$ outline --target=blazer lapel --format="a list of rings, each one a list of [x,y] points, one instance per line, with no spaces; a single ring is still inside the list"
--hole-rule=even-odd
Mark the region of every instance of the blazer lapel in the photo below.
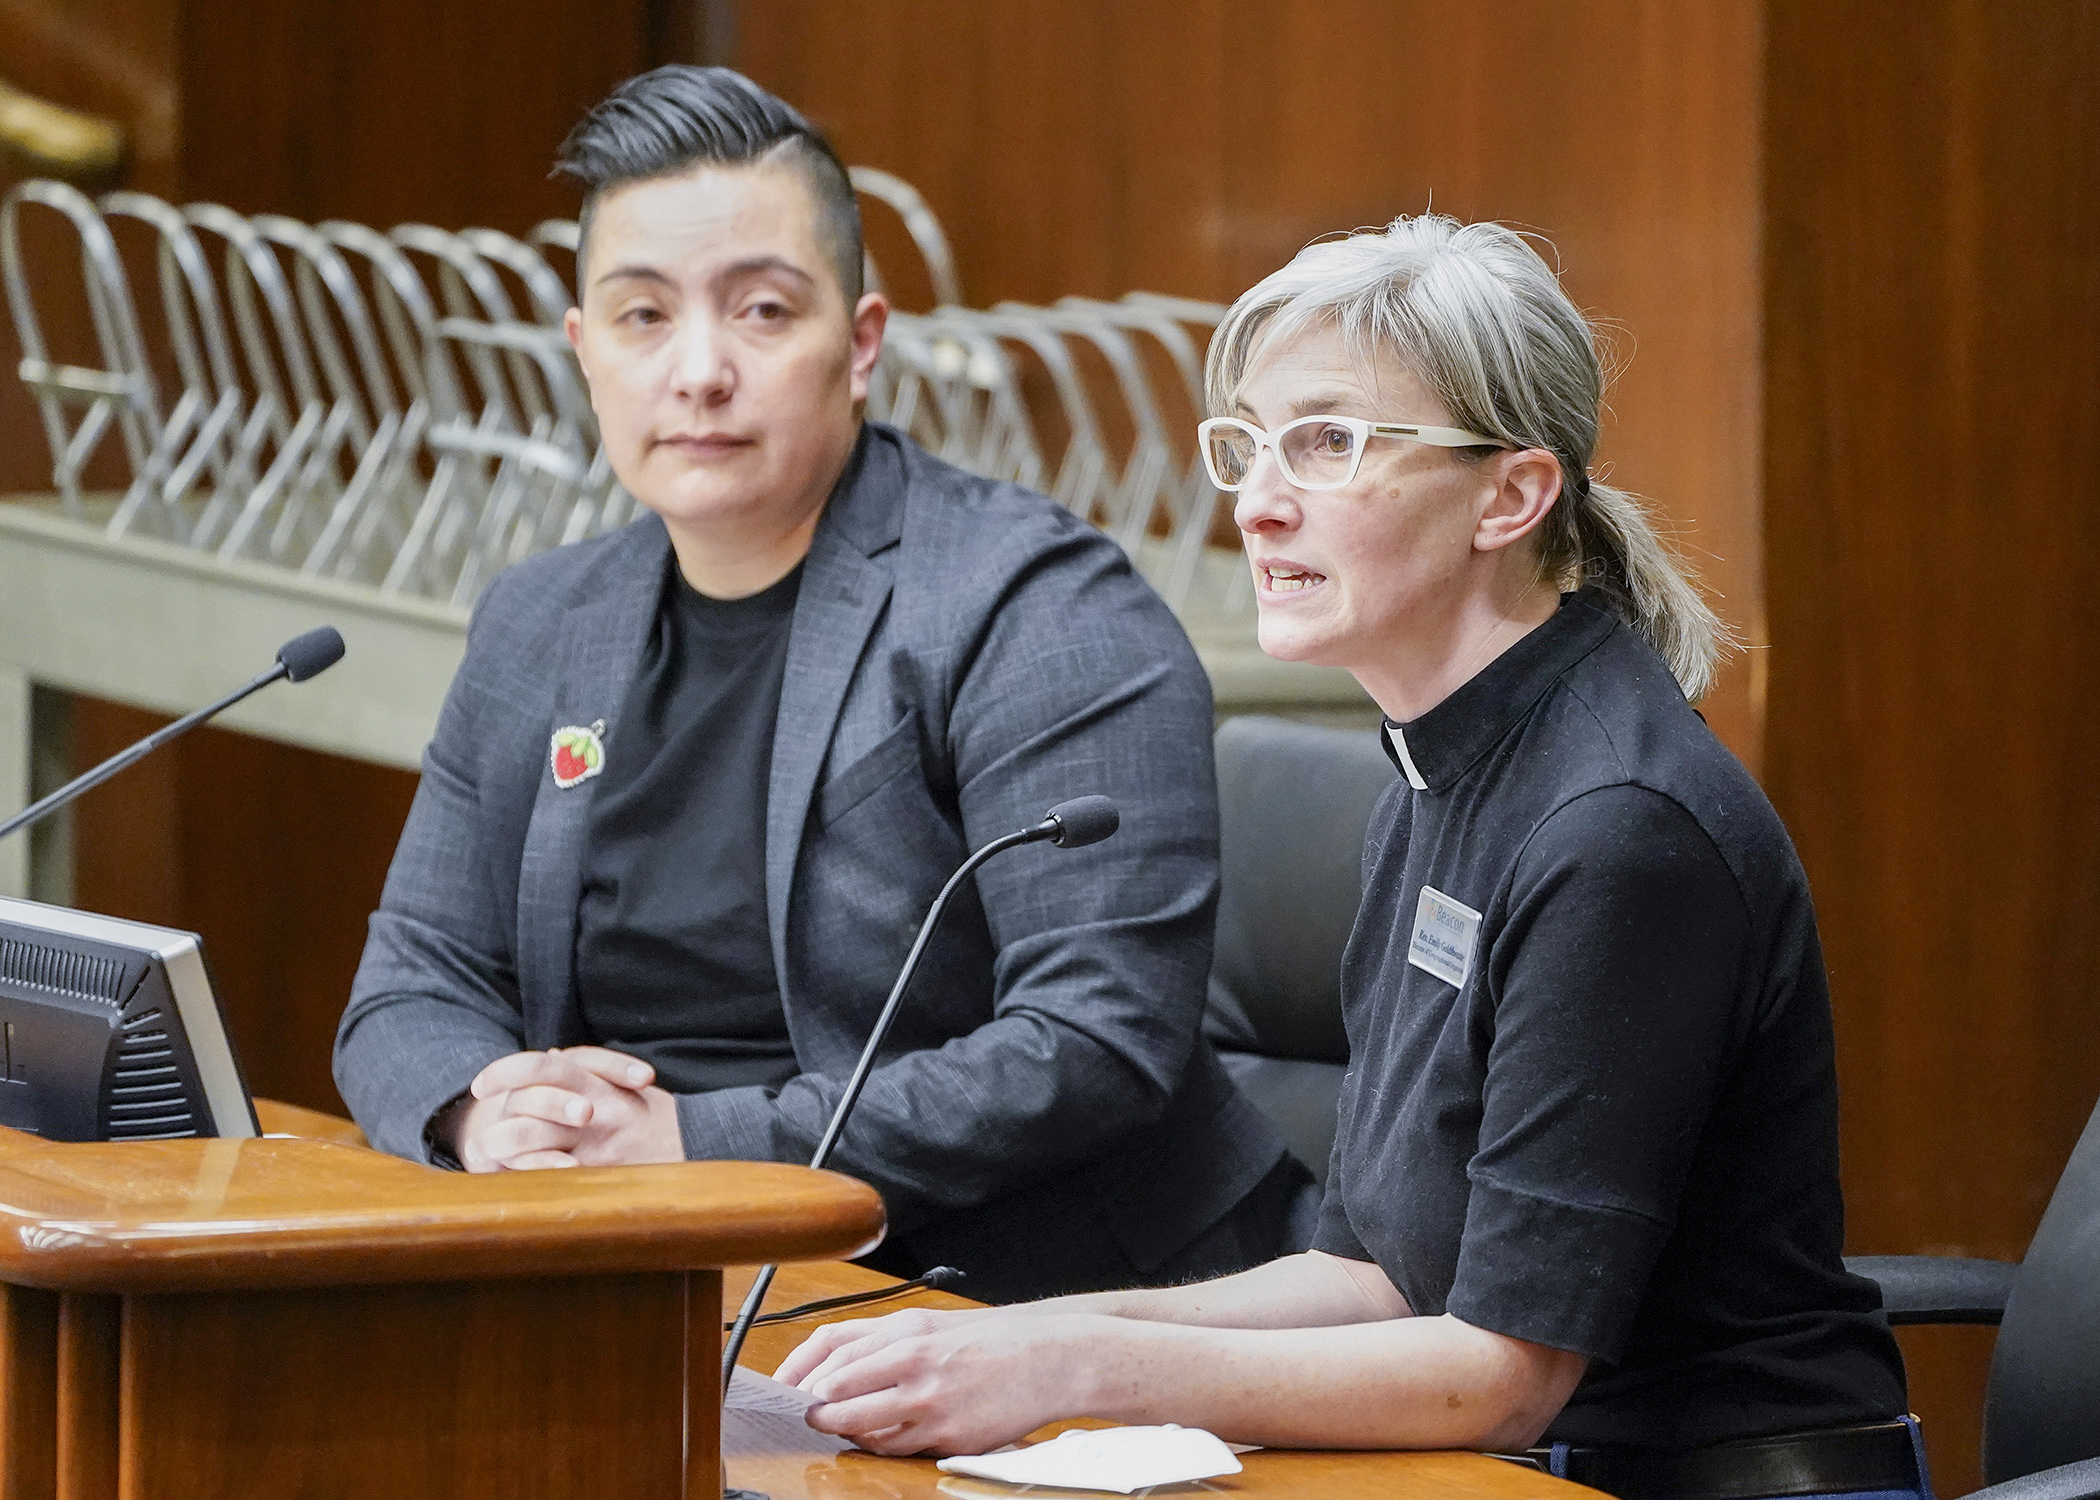
[[[539,784],[523,847],[518,902],[519,981],[528,1048],[570,1045],[585,1039],[575,990],[574,955],[580,896],[580,874],[593,787],[587,780],[562,789],[552,774],[552,736],[563,727],[602,724],[606,759],[621,754],[619,727],[624,701],[658,607],[669,551],[668,537],[657,518],[649,517],[588,576],[589,602],[570,604],[565,613],[560,652],[551,665],[554,681],[550,718],[537,731],[543,738]]]
[[[812,798],[852,678],[891,592],[893,545],[901,529],[906,471],[886,430],[865,426],[853,457],[814,534],[797,597],[773,745],[768,795],[765,869],[769,929],[783,1004],[792,1006],[787,955],[787,916],[794,873]]]

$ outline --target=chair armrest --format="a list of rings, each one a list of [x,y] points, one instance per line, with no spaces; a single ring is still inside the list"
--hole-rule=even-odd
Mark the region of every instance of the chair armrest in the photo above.
[[[1972,1493],[1966,1500],[2096,1500],[2100,1495],[2100,1457],[2058,1466],[1978,1490]]]
[[[1846,1257],[1846,1270],[1878,1282],[1881,1288],[1888,1321],[1893,1327],[1914,1324],[2000,1324],[2019,1267],[2018,1263],[1969,1258],[1910,1256]]]

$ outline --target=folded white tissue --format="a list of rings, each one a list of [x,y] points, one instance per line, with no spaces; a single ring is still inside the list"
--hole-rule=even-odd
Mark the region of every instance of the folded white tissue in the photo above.
[[[1231,1448],[1210,1432],[1171,1425],[1067,1431],[1051,1441],[985,1455],[939,1460],[941,1471],[1023,1485],[1037,1485],[1127,1494],[1153,1486],[1183,1483],[1240,1472],[1243,1467]]]

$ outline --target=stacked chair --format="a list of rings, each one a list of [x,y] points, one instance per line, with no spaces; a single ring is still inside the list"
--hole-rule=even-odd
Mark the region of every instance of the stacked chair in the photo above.
[[[1205,1029],[1227,1070],[1250,1099],[1279,1126],[1293,1153],[1324,1183],[1336,1129],[1336,1108],[1349,1054],[1339,993],[1342,958],[1359,909],[1362,850],[1371,814],[1398,774],[1376,736],[1258,715],[1225,720],[1215,734],[1215,753],[1220,797],[1221,875],[1217,936]]]
[[[633,519],[636,506],[611,473],[561,320],[570,301],[577,225],[549,220],[520,238],[490,229],[315,223],[117,191],[96,201],[56,181],[20,185],[0,205],[0,272],[24,355],[19,372],[42,414],[61,508],[114,536],[151,536],[216,556],[468,607],[499,570],[539,550],[601,534]],[[1195,454],[1202,349],[1222,307],[1138,292],[1114,301],[1067,298],[1052,306],[965,307],[945,233],[917,192],[890,173],[853,168],[855,186],[902,218],[938,303],[931,312],[893,316],[867,407],[956,465],[1042,489],[1112,534],[1177,609],[1203,592],[1206,556],[1222,577],[1217,554],[1237,541]],[[77,262],[94,348],[53,351],[38,307]],[[1251,590],[1242,584],[1202,610],[1252,618]]]

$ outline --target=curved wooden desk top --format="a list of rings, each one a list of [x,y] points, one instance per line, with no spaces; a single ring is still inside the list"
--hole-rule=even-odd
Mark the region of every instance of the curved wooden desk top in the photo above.
[[[1328,1500],[1610,1500],[1599,1492],[1479,1453],[1443,1451],[1361,1452],[1266,1449],[1244,1454],[1242,1473],[1185,1486],[1161,1487],[1153,1495],[1255,1500],[1316,1496]],[[822,1457],[783,1452],[732,1454],[726,1464],[730,1484],[765,1492],[775,1500],[1015,1500],[1023,1495],[1085,1495],[1092,1492],[1029,1490],[940,1473],[931,1459],[882,1457],[854,1450]],[[859,1311],[841,1312],[753,1328],[740,1363],[769,1374],[808,1333],[824,1322],[917,1306],[955,1308],[980,1305],[949,1293],[918,1291]],[[767,1311],[780,1311],[807,1301],[896,1284],[893,1279],[851,1264],[784,1267],[767,1302]],[[737,1306],[752,1280],[749,1271],[731,1270],[723,1277],[726,1304]],[[1111,1424],[1085,1419],[1051,1425],[1030,1437],[1036,1442],[1073,1426],[1099,1427]]]
[[[879,1195],[853,1178],[784,1164],[719,1162],[466,1176],[436,1170],[350,1144],[306,1138],[61,1144],[0,1127],[0,1281],[59,1290],[116,1293],[218,1290],[691,1270],[767,1260],[835,1259],[860,1253],[878,1241],[885,1223]]]

